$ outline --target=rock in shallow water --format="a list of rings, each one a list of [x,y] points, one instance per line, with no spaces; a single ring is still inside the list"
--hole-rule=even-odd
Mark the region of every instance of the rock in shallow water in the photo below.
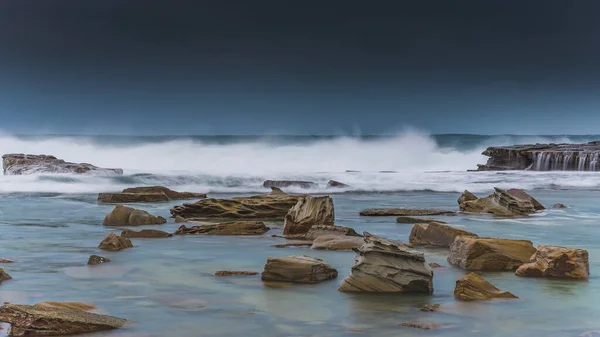
[[[111,260],[107,258],[101,256],[95,255],[91,255],[88,260],[87,266],[88,265],[98,265],[111,262]]]
[[[263,281],[276,282],[311,283],[315,283],[336,278],[338,274],[337,270],[320,259],[306,256],[290,256],[286,257],[268,257],[261,278]]]
[[[462,278],[456,281],[456,286],[454,292],[454,296],[458,299],[466,301],[481,300],[487,300],[495,298],[518,298],[518,297],[509,292],[500,290],[475,273],[471,272]]]
[[[190,234],[201,235],[261,235],[268,231],[270,228],[266,226],[263,222],[251,221],[237,221],[233,222],[228,222],[216,224],[202,225],[187,227],[182,224],[174,234],[177,235]]]
[[[0,258],[0,263],[14,263],[14,261],[12,260],[4,259]]]
[[[565,205],[560,203],[557,203],[552,206],[552,209],[564,209],[569,208]]]
[[[429,224],[417,224],[413,226],[409,238],[409,242],[414,245],[423,245],[445,247],[449,247],[454,241],[457,236],[472,236],[477,237],[477,234],[442,224],[433,222]]]
[[[12,279],[12,277],[8,274],[1,268],[0,269],[0,283],[2,283],[4,281]]]
[[[425,312],[438,312],[440,309],[440,304],[428,304],[420,308],[420,311]]]
[[[96,306],[88,303],[80,302],[64,302],[48,301],[46,302],[41,302],[34,304],[34,307],[41,308],[48,308],[52,309],[54,308],[63,309],[67,309],[83,311],[91,311],[97,309]]]
[[[327,188],[341,188],[350,187],[349,185],[342,183],[338,181],[333,180],[329,180],[327,184]]]
[[[164,238],[171,237],[174,235],[173,234],[158,230],[150,229],[145,229],[140,231],[126,230],[122,231],[120,236],[124,238]]]
[[[112,251],[118,251],[129,248],[133,248],[132,242],[128,239],[118,236],[113,233],[109,233],[105,239],[99,244],[98,248],[105,250]]]
[[[335,218],[333,200],[328,196],[317,197],[307,196],[302,196],[297,202],[288,212],[285,217],[285,221],[283,231],[283,235],[292,234],[303,234],[308,233],[312,226],[333,226]]]
[[[121,193],[100,193],[98,196],[98,201],[102,203],[124,203],[147,202],[161,202],[174,200],[195,199],[201,199],[206,198],[206,194],[202,193],[182,192],[177,192],[162,186],[148,186],[144,187],[137,187],[124,189]]]
[[[9,336],[59,336],[88,333],[109,330],[121,328],[127,321],[120,318],[109,316],[96,314],[83,311],[53,307],[43,307],[27,305],[5,304],[0,309],[0,321],[12,324],[9,332]]]
[[[277,188],[296,187],[306,189],[316,187],[318,186],[314,182],[306,181],[281,180],[267,180],[263,182],[263,187],[270,188],[276,187]]]
[[[434,222],[439,223],[446,224],[446,222],[439,220],[418,218],[406,216],[400,216],[396,218],[396,222],[398,223],[407,224],[417,224],[430,223]]]
[[[362,210],[360,213],[361,216],[423,216],[446,215],[454,215],[457,213],[454,211],[445,210],[423,209],[415,209],[393,208],[373,208]]]
[[[495,238],[483,238],[467,236],[458,236],[454,241],[450,247],[450,253],[447,259],[450,264],[468,270],[497,271],[513,271],[530,259],[535,250],[531,241],[525,240],[515,240]]]
[[[361,246],[363,242],[363,238],[356,236],[351,236],[329,235],[323,235],[316,238],[313,242],[311,249],[322,250],[351,250],[357,248]]]
[[[222,271],[218,271],[214,272],[214,276],[225,277],[244,276],[252,276],[260,274],[259,272],[249,271],[232,271],[220,270]]]
[[[166,219],[159,216],[154,216],[143,210],[135,209],[127,206],[117,205],[112,212],[107,215],[103,221],[103,225],[108,226],[138,226],[145,225],[166,224]]]
[[[347,292],[403,292],[426,293],[431,294],[433,290],[433,272],[426,262],[423,253],[416,251],[401,243],[374,236],[369,233],[365,232],[363,245],[354,251],[358,252],[350,273],[340,285],[339,290]]]
[[[531,214],[536,211],[534,204],[529,200],[519,198],[504,190],[495,187],[495,192],[487,197],[483,198],[472,199],[473,194],[466,190],[458,200],[460,210],[464,212],[475,213],[488,213],[501,216],[522,216]]]
[[[415,328],[425,330],[431,330],[456,327],[454,325],[448,324],[444,324],[429,322],[406,322],[399,325],[401,326]]]
[[[515,273],[517,276],[528,277],[542,277],[557,278],[578,279],[587,280],[589,277],[589,263],[588,252],[585,250],[554,246],[549,246],[539,245],[534,255],[531,257],[530,262],[519,267]]]
[[[47,155],[15,154],[6,154],[2,156],[3,162],[3,171],[5,175],[23,175],[41,173],[58,173],[63,174],[67,173],[74,174],[87,174],[110,175],[123,175],[123,169],[106,168],[102,168],[86,163],[74,163],[66,162],[53,156]]]

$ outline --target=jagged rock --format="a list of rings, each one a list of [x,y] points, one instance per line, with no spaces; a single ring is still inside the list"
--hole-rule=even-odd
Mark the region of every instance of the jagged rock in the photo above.
[[[446,328],[451,328],[456,326],[449,324],[442,324],[430,322],[406,322],[399,325],[401,326],[415,328],[425,330],[432,330]]]
[[[535,205],[530,201],[516,197],[504,190],[495,187],[495,192],[486,198],[480,198],[473,200],[468,200],[464,197],[465,193],[458,199],[460,210],[464,212],[477,213],[490,213],[495,215],[508,216],[524,216],[535,212]],[[460,202],[465,199],[466,201]],[[467,193],[471,192],[465,191]]]
[[[433,272],[426,262],[423,253],[416,251],[401,243],[374,236],[369,233],[365,232],[363,245],[354,251],[358,252],[350,273],[344,280],[339,288],[340,291],[351,292],[410,292],[431,294],[433,290]]]
[[[458,200],[459,205],[465,202],[470,201],[476,200],[479,198],[468,190],[465,190]]]
[[[124,203],[147,202],[159,202],[175,200],[196,199],[202,199],[206,198],[206,194],[202,193],[182,192],[174,191],[162,186],[149,186],[145,187],[137,187],[124,189],[121,193],[100,193],[98,196],[98,201],[102,203]]]
[[[307,181],[301,181],[281,180],[267,180],[263,182],[263,187],[268,188],[274,188],[272,187],[280,188],[293,187],[297,187],[305,189],[317,187],[317,186],[318,185],[313,182]]]
[[[228,222],[216,224],[192,226],[188,228],[184,225],[180,226],[178,230],[174,233],[175,235],[188,234],[218,235],[261,235],[268,231],[270,228],[266,226],[263,222],[251,221],[237,221],[233,222]]]
[[[511,188],[506,191],[506,192],[514,197],[524,200],[530,201],[533,205],[535,210],[537,211],[542,210],[546,209],[545,208],[541,203],[526,192],[524,190],[520,189]]]
[[[338,181],[333,180],[329,180],[327,184],[327,188],[341,188],[350,187],[349,185],[342,183]]]
[[[569,208],[565,205],[560,203],[557,203],[552,206],[552,209],[564,209]]]
[[[252,276],[260,274],[259,272],[249,271],[228,271],[223,270],[219,271],[215,271],[214,276],[225,277],[244,276]]]
[[[455,211],[426,209],[413,209],[391,208],[373,208],[362,210],[360,213],[361,216],[424,216],[447,215],[454,215],[457,213]]]
[[[8,336],[57,336],[90,333],[121,328],[127,321],[120,318],[109,316],[96,314],[78,310],[50,307],[41,307],[28,305],[4,304],[0,309],[0,321],[12,324]]]
[[[123,169],[103,168],[97,167],[93,165],[85,163],[74,163],[66,162],[53,156],[47,155],[15,154],[6,154],[2,156],[3,162],[3,171],[5,175],[23,175],[41,173],[46,173],[61,174],[65,173],[78,174],[116,175],[123,175]]]
[[[428,263],[428,264],[430,267],[435,269],[436,268],[440,268],[443,266],[438,263],[434,263],[436,262],[432,263]]]
[[[600,151],[600,142],[595,141],[584,144],[549,144],[519,145],[500,147],[489,147],[482,154],[490,157],[485,165],[478,165],[478,170],[482,171],[499,170],[524,170],[547,171],[561,170],[562,171],[596,171],[600,170],[600,166],[594,158],[597,157]]]
[[[105,239],[99,244],[98,248],[105,250],[112,251],[118,251],[129,248],[133,248],[133,245],[129,239],[123,238],[114,234],[115,233],[109,233]]]
[[[6,259],[1,259],[0,257],[0,263],[14,263],[14,261]]]
[[[426,312],[438,312],[440,309],[440,304],[428,304],[419,309],[421,310],[419,311]]]
[[[407,224],[415,224],[430,223],[434,222],[439,223],[446,224],[446,222],[439,220],[418,218],[406,216],[400,216],[396,218],[396,222],[398,223]]]
[[[286,215],[283,230],[283,235],[292,234],[301,234],[308,233],[312,226],[334,226],[334,209],[333,200],[328,196],[317,197],[305,196],[299,199],[294,207],[292,207]]]
[[[12,279],[12,277],[8,274],[1,268],[0,269],[0,283],[2,283],[4,281]]]
[[[310,247],[314,244],[312,240],[292,240],[284,243],[277,244],[271,245],[272,247],[277,248],[298,247]]]
[[[413,226],[409,238],[409,242],[414,245],[424,245],[444,247],[449,247],[457,236],[477,236],[477,234],[463,230],[439,223],[433,222],[429,224],[417,224]]]
[[[212,198],[200,200],[194,203],[185,203],[181,205],[173,207],[170,211],[173,217],[180,216],[188,220],[205,220],[209,219],[224,220],[283,220],[288,211],[295,205],[301,196],[297,195],[289,195],[282,192],[274,191],[268,194],[249,197],[239,197],[228,199],[214,199]]]
[[[164,238],[173,236],[173,234],[158,230],[150,229],[145,229],[140,231],[126,230],[122,231],[120,236],[124,238]]]
[[[534,255],[531,257],[530,262],[519,267],[515,273],[517,276],[528,277],[541,277],[558,278],[581,279],[587,280],[589,277],[589,263],[588,252],[585,250],[554,246],[549,246],[539,245]]]
[[[121,205],[117,205],[112,212],[107,215],[103,221],[103,225],[108,226],[134,226],[149,225],[162,224],[166,223],[166,219],[159,216],[154,216],[145,211]]]
[[[517,240],[494,238],[483,238],[468,236],[458,236],[454,241],[450,247],[450,253],[447,259],[450,264],[454,265],[467,270],[498,271],[513,271],[523,264],[528,261],[535,252],[532,242],[527,240]]]
[[[107,258],[101,256],[95,255],[91,255],[88,260],[87,266],[88,265],[98,265],[111,262],[111,260]]]
[[[66,309],[84,311],[89,311],[97,309],[96,306],[88,303],[80,302],[62,302],[48,301],[46,302],[41,302],[34,304],[34,307],[41,308],[47,308],[51,309],[55,308],[60,309]]]
[[[462,278],[456,281],[456,286],[454,292],[454,296],[458,299],[466,301],[479,300],[487,300],[495,298],[518,298],[518,297],[509,292],[503,291],[497,288],[477,274],[472,272]]]
[[[264,281],[303,283],[315,283],[336,278],[338,274],[337,270],[320,259],[306,256],[289,256],[287,257],[268,257],[261,278]]]
[[[363,238],[356,236],[351,236],[329,235],[323,235],[316,238],[313,242],[311,249],[322,250],[352,250],[361,246],[363,242]]]

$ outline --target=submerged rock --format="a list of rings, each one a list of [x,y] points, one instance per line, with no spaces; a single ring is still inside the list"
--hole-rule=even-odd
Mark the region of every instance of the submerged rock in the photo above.
[[[236,221],[234,222],[228,222],[216,224],[192,226],[193,227],[187,227],[184,225],[180,226],[178,230],[173,234],[177,235],[186,234],[221,235],[261,235],[268,231],[270,228],[266,226],[263,222],[251,221]]]
[[[425,330],[432,330],[446,328],[452,328],[456,326],[449,324],[444,324],[429,322],[406,322],[399,325],[401,326],[415,328]]]
[[[552,209],[564,209],[569,208],[565,205],[560,203],[557,203],[552,206]]]
[[[436,268],[441,268],[442,266],[441,264],[437,263],[433,262],[435,263],[428,263],[428,264],[430,267],[435,269]]]
[[[311,249],[322,250],[351,250],[357,248],[361,246],[363,242],[363,238],[356,236],[325,235],[317,237],[312,244]]]
[[[374,208],[362,210],[360,213],[361,216],[424,216],[447,215],[454,215],[457,213],[454,211],[445,210],[423,209],[414,209],[392,208]]]
[[[334,209],[333,200],[328,196],[319,197],[303,196],[297,202],[288,212],[285,217],[285,221],[283,229],[283,234],[303,234],[308,233],[312,226],[334,226]]]
[[[438,312],[440,309],[440,304],[428,304],[420,308],[420,311],[425,312]]]
[[[358,252],[350,273],[344,280],[339,288],[340,291],[351,292],[410,292],[431,294],[433,290],[433,272],[426,262],[423,253],[416,251],[401,243],[374,236],[369,233],[365,232],[363,245],[354,251]]]
[[[229,199],[212,199],[212,198],[200,200],[194,203],[187,203],[173,207],[170,211],[173,217],[179,216],[185,219],[192,220],[206,220],[210,219],[223,220],[283,220],[290,209],[295,205],[301,196],[297,195],[289,195],[282,192],[274,191],[268,194],[249,197],[237,197]]]
[[[460,210],[464,212],[477,213],[489,213],[502,216],[521,216],[528,215],[535,212],[535,207],[531,200],[522,199],[511,194],[504,190],[495,187],[495,192],[486,198],[470,199],[465,197],[465,193],[471,193],[466,190],[458,200]]]
[[[0,268],[0,283],[2,283],[4,281],[12,279],[12,277],[3,270],[5,269]]]
[[[338,274],[337,270],[320,259],[306,256],[290,256],[286,257],[268,257],[261,278],[263,281],[276,282],[311,283],[315,283],[336,278]]]
[[[588,252],[585,250],[554,246],[548,246],[540,245],[535,253],[531,258],[529,263],[524,264],[517,269],[515,273],[517,276],[528,277],[542,277],[557,278],[580,279],[587,280],[589,277],[589,263]]]
[[[147,202],[158,202],[175,200],[194,199],[202,199],[206,198],[206,194],[202,193],[182,192],[177,192],[162,186],[149,186],[145,187],[137,187],[124,189],[121,193],[100,193],[98,196],[98,201],[102,203],[124,203]]]
[[[456,286],[454,292],[454,296],[458,299],[466,301],[481,300],[487,300],[497,298],[518,298],[518,297],[509,292],[500,290],[474,272],[471,272],[462,278],[456,281]]]
[[[88,260],[87,266],[88,265],[98,265],[111,262],[111,260],[105,257],[104,257],[97,255],[91,255]]]
[[[260,274],[259,272],[251,271],[228,271],[222,270],[220,271],[216,271],[213,276],[224,277],[244,276],[252,276]]]
[[[407,224],[415,224],[430,223],[434,222],[439,223],[446,224],[446,222],[439,220],[418,218],[406,216],[400,216],[396,218],[396,222],[398,223]]]
[[[80,310],[76,310],[53,307],[44,307],[27,305],[5,304],[0,308],[0,321],[12,324],[9,332],[9,336],[56,336],[81,334],[109,330],[121,328],[126,322],[126,320],[115,317],[91,313]]]
[[[312,240],[291,240],[284,243],[277,244],[271,245],[272,247],[277,248],[298,247],[310,247],[314,244]]]
[[[173,236],[173,234],[158,230],[150,229],[145,229],[140,231],[126,230],[122,231],[120,236],[124,238],[165,238]]]
[[[147,225],[164,224],[166,223],[166,219],[162,217],[152,215],[146,211],[133,208],[121,205],[117,205],[112,212],[107,215],[103,221],[103,225],[108,226],[136,226]]]
[[[468,236],[458,236],[454,241],[450,247],[450,253],[447,259],[449,263],[466,270],[497,271],[513,271],[523,264],[528,261],[535,252],[532,242],[527,240],[517,240],[494,238],[483,238]]]
[[[98,248],[105,250],[112,251],[118,251],[129,248],[133,248],[133,245],[130,240],[116,235],[113,233],[109,233],[105,239],[99,244]]]
[[[457,236],[477,236],[477,234],[442,224],[433,222],[429,224],[417,224],[413,226],[409,238],[409,242],[414,245],[424,245],[444,247],[449,247]]]
[[[363,237],[353,229],[348,227],[331,225],[316,225],[311,227],[309,231],[305,234],[299,235],[304,239],[309,240],[313,240],[320,236],[326,235],[345,236],[350,236]]]
[[[305,189],[317,187],[317,184],[313,182],[307,181],[282,180],[267,180],[263,182],[263,187],[268,188],[274,188],[272,187],[280,188],[293,187],[297,187]]]
[[[0,258],[0,263],[14,263],[14,261],[12,260],[4,259]]]
[[[46,302],[41,302],[34,304],[34,307],[41,308],[47,308],[54,309],[52,308],[65,309],[84,311],[89,311],[97,309],[96,306],[88,303],[80,302],[64,302],[48,301]]]
[[[14,154],[6,154],[2,156],[3,162],[3,171],[5,175],[23,175],[41,173],[65,174],[63,173],[78,174],[118,175],[122,175],[124,170],[113,168],[102,168],[86,163],[70,163],[52,156],[48,155]]]
[[[349,185],[342,183],[338,181],[333,180],[329,180],[327,184],[327,188],[343,188],[350,187]]]

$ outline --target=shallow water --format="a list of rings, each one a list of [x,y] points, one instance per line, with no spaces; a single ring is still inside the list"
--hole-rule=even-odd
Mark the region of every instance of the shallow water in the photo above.
[[[561,245],[587,249],[590,255],[591,279],[587,282],[518,278],[511,273],[481,273],[498,288],[515,293],[521,299],[469,303],[457,302],[453,297],[454,282],[467,272],[447,265],[445,249],[424,249],[427,261],[441,263],[445,268],[435,270],[433,295],[393,295],[349,294],[337,292],[337,285],[348,273],[354,257],[352,252],[315,251],[305,248],[274,248],[270,245],[284,241],[270,236],[281,232],[281,223],[268,223],[273,229],[261,237],[181,236],[164,239],[133,239],[135,248],[113,253],[97,250],[97,245],[109,231],[119,231],[101,225],[103,218],[114,206],[96,204],[96,194],[0,194],[0,257],[14,259],[17,263],[1,265],[14,279],[0,284],[0,300],[14,303],[31,304],[42,301],[81,301],[96,304],[103,313],[125,318],[130,321],[127,328],[91,336],[258,336],[436,336],[577,336],[587,331],[600,330],[600,280],[596,274],[600,261],[600,237],[598,192],[582,190],[534,190],[533,194],[545,205],[561,202],[571,207],[564,210],[550,210],[525,218],[506,219],[483,215],[466,215],[435,217],[484,236],[528,239],[537,244]],[[402,241],[408,240],[411,225],[395,223],[395,217],[360,217],[357,212],[367,207],[402,207],[456,209],[459,193],[419,192],[398,192],[394,193],[350,193],[333,195],[337,224]],[[299,285],[277,288],[264,287],[258,277],[215,278],[211,273],[221,269],[262,271],[267,256],[281,256],[304,254],[321,258],[339,270],[339,279],[315,285]],[[430,331],[401,327],[401,323],[414,320],[453,324],[452,328]],[[135,205],[154,214],[169,217],[169,208],[180,202]],[[90,253],[112,258],[112,263],[94,267],[85,266]],[[421,313],[418,308],[429,303],[442,303],[442,313]],[[179,226],[170,219],[166,225],[145,227],[173,231]],[[231,197],[235,195],[211,194],[211,197]]]

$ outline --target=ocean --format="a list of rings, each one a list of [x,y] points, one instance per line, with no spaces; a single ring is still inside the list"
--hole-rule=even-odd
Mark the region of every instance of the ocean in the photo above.
[[[0,301],[28,304],[44,301],[81,301],[96,304],[101,312],[130,320],[125,329],[90,335],[139,337],[170,336],[192,337],[207,336],[362,336],[586,336],[600,336],[600,293],[600,246],[599,205],[600,172],[467,172],[488,159],[480,153],[488,146],[540,143],[577,143],[600,140],[600,136],[549,135],[541,136],[433,135],[412,131],[389,136],[196,136],[34,136],[0,135],[0,153],[52,154],[64,160],[124,169],[124,176],[48,175],[0,176],[0,257],[17,261],[1,265],[14,279],[0,284]],[[307,180],[317,183],[317,187],[306,190],[290,188],[285,191],[329,195],[334,199],[336,224],[406,242],[412,226],[395,222],[395,217],[362,217],[357,213],[364,208],[387,207],[458,209],[457,199],[465,189],[484,197],[496,187],[525,189],[546,206],[561,202],[568,209],[549,209],[527,217],[506,218],[469,214],[433,217],[484,236],[531,240],[535,244],[567,246],[589,250],[591,277],[588,282],[519,278],[512,273],[486,272],[480,274],[497,287],[519,296],[518,300],[500,300],[485,302],[458,302],[453,297],[455,281],[467,273],[446,263],[447,249],[420,248],[428,262],[439,262],[444,268],[434,270],[434,295],[394,295],[348,294],[336,291],[340,281],[348,274],[355,256],[353,252],[316,251],[305,248],[275,248],[270,245],[284,241],[270,236],[281,233],[282,222],[267,223],[273,229],[259,237],[184,236],[165,239],[133,239],[135,248],[113,253],[97,250],[98,243],[110,232],[119,230],[102,226],[102,221],[114,206],[97,204],[97,194],[135,186],[162,185],[176,190],[208,193],[209,197],[227,198],[268,192],[261,184],[267,179]],[[263,287],[259,277],[237,278],[217,278],[211,275],[220,269],[262,271],[267,256],[309,255],[323,259],[339,270],[338,279],[318,284],[275,288]],[[133,205],[168,219],[169,209],[182,201]],[[398,326],[406,321],[422,321],[449,324],[450,328],[427,331]],[[94,269],[85,265],[90,254],[100,254],[114,261]],[[141,227],[173,232],[180,226],[169,219],[166,225]],[[419,312],[421,305],[441,303],[441,313]],[[333,190],[325,186],[331,178],[350,186]]]

